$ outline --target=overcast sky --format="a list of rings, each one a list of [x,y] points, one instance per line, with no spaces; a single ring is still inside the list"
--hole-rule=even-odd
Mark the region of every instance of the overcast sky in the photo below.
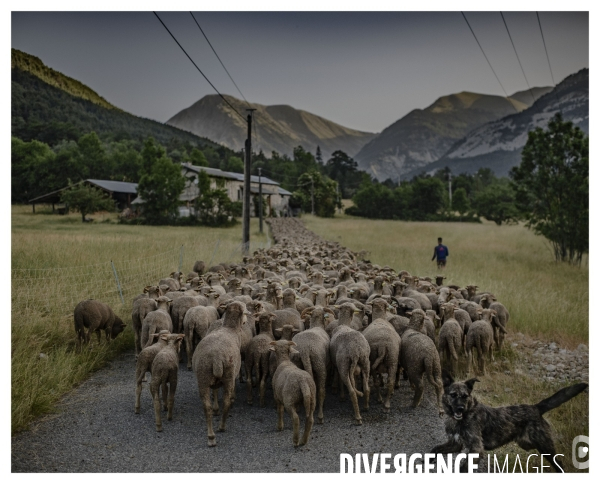
[[[504,95],[502,90],[460,12],[198,12],[196,18],[244,95],[249,101],[268,105],[285,104],[314,113],[350,128],[374,132],[380,131],[415,108],[425,108],[441,96],[462,91]],[[111,103],[131,113],[163,122],[206,95],[215,92],[185,56],[152,12],[13,12],[11,18],[11,47],[39,57],[46,65],[86,84]],[[558,83],[567,76],[589,65],[589,16],[587,12],[541,12],[540,17],[554,79]],[[466,16],[507,93],[528,89],[499,11],[493,12],[467,12]],[[532,87],[553,85],[536,14],[532,12],[503,12],[529,83]],[[157,12],[164,22],[219,91],[240,97],[188,12]]]

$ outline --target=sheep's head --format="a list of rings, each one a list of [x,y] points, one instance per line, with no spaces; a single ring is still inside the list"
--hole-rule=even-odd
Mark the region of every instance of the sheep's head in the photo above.
[[[123,332],[126,325],[119,317],[115,315],[115,319],[112,326],[111,335],[110,334],[111,339],[115,339],[121,332]]]
[[[247,323],[247,315],[251,314],[246,308],[242,302],[236,301],[232,301],[227,304],[225,310],[223,320],[223,325],[232,328],[238,328]]]

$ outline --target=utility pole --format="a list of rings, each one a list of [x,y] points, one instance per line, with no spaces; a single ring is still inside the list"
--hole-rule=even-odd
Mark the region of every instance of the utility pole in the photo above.
[[[251,170],[251,138],[252,118],[252,114],[255,109],[246,109],[250,112],[247,116],[247,138],[245,144],[245,150],[244,181],[243,217],[243,253],[248,255],[250,238],[250,212]]]
[[[311,176],[311,214],[314,215],[315,215],[314,206],[314,173],[312,173]]]
[[[448,184],[449,196],[449,202],[450,210],[452,207],[452,197],[451,178],[451,173],[449,170],[448,175],[448,180],[449,186]]]
[[[261,167],[258,168],[259,184],[259,231],[262,235],[263,231],[263,224],[262,195],[262,186],[261,171]]]

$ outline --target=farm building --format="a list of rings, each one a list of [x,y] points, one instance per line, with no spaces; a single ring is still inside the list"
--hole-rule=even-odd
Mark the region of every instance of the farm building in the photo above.
[[[194,200],[200,195],[195,177],[200,171],[204,171],[209,177],[211,181],[211,189],[222,188],[226,190],[229,196],[232,201],[243,201],[244,175],[239,173],[223,171],[219,169],[197,166],[184,163],[182,166],[182,173],[188,180],[185,188],[180,198],[181,201],[186,203],[187,207],[191,207]],[[262,184],[262,189],[263,197],[266,201],[266,210],[267,216],[284,216],[290,214],[289,205],[289,200],[292,194],[288,191],[280,187],[279,183],[266,177],[262,176],[260,180]],[[251,201],[250,212],[253,216],[256,212],[253,201],[253,196],[259,194],[259,178],[258,176],[251,176]]]
[[[131,207],[131,204],[137,195],[137,183],[107,180],[87,179],[79,182],[102,190],[108,194],[116,203],[119,210]],[[51,204],[53,211],[58,211],[60,214],[65,212],[65,206],[55,207],[62,204],[61,199],[61,193],[69,187],[66,187],[49,193],[30,200],[29,201],[35,214],[35,204]]]

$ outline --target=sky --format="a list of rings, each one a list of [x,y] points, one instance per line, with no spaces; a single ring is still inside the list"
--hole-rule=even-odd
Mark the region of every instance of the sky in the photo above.
[[[507,11],[503,13],[526,76],[522,72],[499,11],[465,11],[466,16],[500,81],[494,75],[460,11],[444,12],[371,11],[349,12],[282,12],[264,11],[194,12],[195,17],[248,102],[268,105],[285,104],[308,111],[350,128],[372,132],[379,132],[414,109],[425,108],[441,96],[464,91],[498,95],[511,94],[535,86],[552,86],[552,79],[534,7],[529,11]],[[40,58],[46,65],[86,84],[114,105],[136,115],[164,122],[203,97],[215,92],[180,49],[151,10],[122,12],[11,12],[11,46]],[[555,83],[589,65],[589,12],[541,12],[539,14]],[[200,68],[221,93],[241,97],[217,59],[188,11],[166,11],[167,1],[145,7],[153,8]],[[496,8],[508,8],[511,4],[497,4]]]

